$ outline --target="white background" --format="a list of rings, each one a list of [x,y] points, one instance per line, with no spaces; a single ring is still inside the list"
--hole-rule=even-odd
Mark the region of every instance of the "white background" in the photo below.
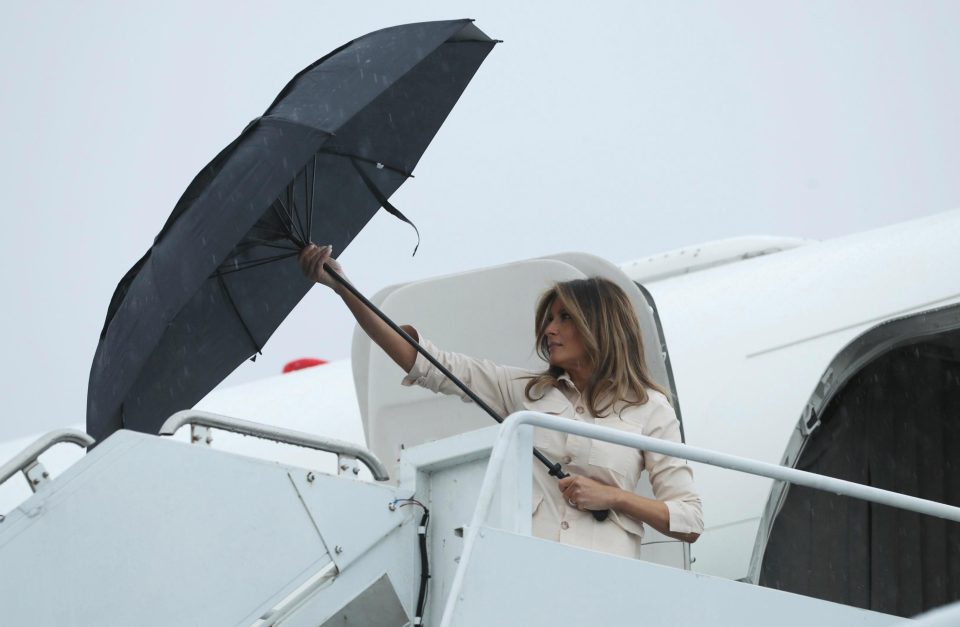
[[[419,226],[424,241],[413,259],[414,231],[381,211],[341,258],[352,280],[369,294],[392,283],[567,250],[580,250],[621,262],[692,243],[750,233],[826,239],[960,206],[960,36],[960,3],[924,1],[562,2],[240,2],[0,2],[0,196],[5,227],[0,265],[4,341],[1,440],[84,420],[87,376],[110,296],[122,275],[145,252],[193,175],[265,108],[294,73],[342,43],[380,27],[416,21],[472,17],[487,34],[506,41],[492,52],[409,181],[391,200]],[[289,360],[303,356],[348,357],[352,321],[332,296],[317,287],[285,322],[256,363],[243,365],[225,384],[274,375]]]

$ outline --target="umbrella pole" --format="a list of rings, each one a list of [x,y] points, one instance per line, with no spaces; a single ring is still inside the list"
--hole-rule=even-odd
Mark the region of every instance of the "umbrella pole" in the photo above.
[[[327,265],[323,270],[332,277],[357,298],[435,367],[441,371],[444,375],[496,421],[501,424],[504,418],[499,415],[494,410],[427,351],[412,337],[370,301],[351,284]],[[570,476],[563,471],[559,463],[553,462],[534,446],[533,451],[535,457],[547,468],[550,475],[560,479]],[[595,520],[602,521],[608,517],[609,510],[592,510]]]

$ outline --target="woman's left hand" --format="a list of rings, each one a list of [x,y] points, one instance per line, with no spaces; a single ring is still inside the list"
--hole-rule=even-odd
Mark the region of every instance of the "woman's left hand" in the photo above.
[[[603,510],[612,509],[620,490],[617,488],[583,476],[572,475],[559,480],[558,484],[565,500],[573,507],[583,510]]]

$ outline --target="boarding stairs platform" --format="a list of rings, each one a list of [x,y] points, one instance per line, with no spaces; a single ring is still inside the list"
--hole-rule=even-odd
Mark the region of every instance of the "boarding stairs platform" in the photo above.
[[[35,460],[42,450],[62,438],[84,445],[83,433],[48,438],[0,467],[0,483],[22,472],[37,491],[0,521],[0,624],[67,627],[149,625],[267,627],[355,625],[529,626],[594,625],[900,625],[903,619],[642,560],[632,560],[530,537],[532,426],[559,430],[799,483],[960,521],[960,509],[796,471],[528,411],[513,415],[501,426],[461,434],[405,450],[395,478],[388,482],[384,467],[371,453],[354,445],[201,412],[180,412],[161,431],[169,435],[190,424],[195,444],[127,431],[116,432],[61,475],[51,480]],[[208,446],[212,429],[222,429],[328,451],[339,456],[339,476],[230,453]],[[423,620],[416,615],[422,580],[421,536],[426,538],[429,572]],[[952,624],[960,608],[947,608],[921,624]],[[358,459],[376,480],[361,480]],[[422,525],[422,505],[430,510],[429,525]]]

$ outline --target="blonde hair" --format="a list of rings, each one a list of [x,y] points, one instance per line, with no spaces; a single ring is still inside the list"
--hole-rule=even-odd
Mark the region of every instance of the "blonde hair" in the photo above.
[[[621,400],[627,406],[644,404],[649,400],[648,389],[667,394],[650,376],[645,363],[643,342],[638,319],[627,296],[621,288],[611,281],[601,278],[589,278],[557,283],[540,297],[535,314],[536,347],[538,355],[549,363],[548,341],[545,332],[549,321],[548,314],[555,301],[559,300],[581,335],[586,355],[592,370],[584,395],[592,416],[603,416],[613,408],[614,403]],[[551,364],[546,371],[532,377],[525,387],[525,396],[532,401],[542,397],[546,386],[559,387],[559,379],[565,369]],[[540,395],[536,398],[532,397],[535,392]]]

